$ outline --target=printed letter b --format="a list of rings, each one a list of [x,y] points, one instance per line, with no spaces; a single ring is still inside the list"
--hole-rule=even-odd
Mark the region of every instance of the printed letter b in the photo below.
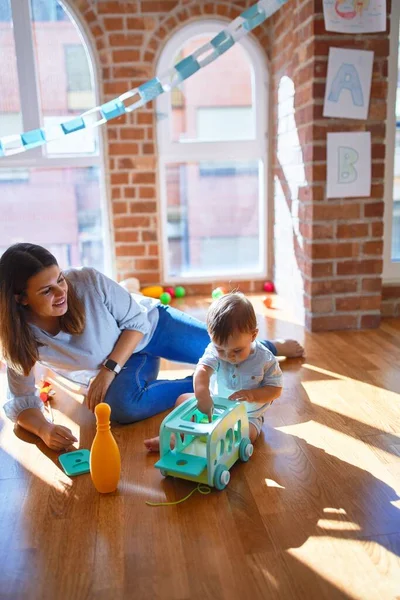
[[[359,156],[358,152],[352,148],[348,147],[338,147],[338,183],[343,184],[347,184],[352,183],[357,180],[358,176],[357,171],[354,166],[358,160]]]

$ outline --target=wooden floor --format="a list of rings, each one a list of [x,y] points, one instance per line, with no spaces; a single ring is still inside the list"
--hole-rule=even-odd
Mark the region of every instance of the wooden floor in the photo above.
[[[156,457],[146,454],[142,439],[157,432],[162,416],[135,425],[113,428],[122,454],[122,477],[117,494],[101,497],[94,489],[89,474],[70,480],[58,466],[57,456],[32,437],[26,443],[4,418],[0,424],[0,599],[76,600],[165,599],[169,600],[242,599],[400,599],[400,320],[385,321],[378,331],[316,334],[307,334],[281,310],[264,310],[259,299],[255,299],[263,336],[292,336],[305,341],[307,359],[284,361],[284,393],[270,410],[251,462],[233,466],[229,488],[203,497],[197,493],[180,506],[151,508],[144,501],[175,501],[188,493],[195,484],[163,477],[152,467]],[[80,447],[90,448],[94,432],[93,418],[77,398],[58,393],[56,421],[70,426],[79,440]],[[207,302],[192,301],[190,311],[203,318]]]

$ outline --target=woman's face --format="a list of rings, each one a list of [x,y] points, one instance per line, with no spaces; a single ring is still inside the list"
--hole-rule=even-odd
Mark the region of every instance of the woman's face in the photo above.
[[[67,299],[68,285],[58,265],[53,265],[44,269],[37,274],[28,279],[25,294],[19,298],[19,302],[30,309],[33,314],[42,317],[60,317],[66,313],[68,309]]]

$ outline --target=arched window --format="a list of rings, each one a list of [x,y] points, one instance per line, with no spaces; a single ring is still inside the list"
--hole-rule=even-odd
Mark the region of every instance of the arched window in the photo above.
[[[252,39],[244,38],[214,62],[199,71],[171,93],[159,96],[157,100],[157,124],[163,242],[164,280],[169,282],[208,279],[213,276],[235,279],[265,277],[266,271],[267,198],[266,193],[268,86],[267,70],[263,53]],[[160,74],[207,42],[225,27],[224,21],[205,21],[184,26],[166,45],[160,58],[157,70]]]
[[[12,243],[27,241],[40,244],[52,251],[63,268],[73,265],[89,265],[109,272],[107,260],[110,253],[104,250],[106,228],[103,223],[103,177],[98,129],[91,129],[67,137],[21,154],[0,158],[0,254]],[[96,94],[92,61],[83,34],[68,7],[57,0],[0,0],[0,137],[45,126],[46,128],[71,118],[96,105]]]

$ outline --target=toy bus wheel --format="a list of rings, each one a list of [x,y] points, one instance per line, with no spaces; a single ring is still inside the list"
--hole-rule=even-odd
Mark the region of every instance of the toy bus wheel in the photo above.
[[[160,472],[163,477],[167,477],[168,476],[168,472],[166,470],[162,469],[160,469]]]
[[[249,438],[243,438],[240,443],[239,449],[239,453],[240,459],[242,462],[246,462],[249,460],[253,453],[253,446],[251,443]]]
[[[229,472],[224,465],[221,464],[216,467],[214,475],[214,484],[215,488],[219,490],[223,490],[228,484],[230,480],[230,474]]]

